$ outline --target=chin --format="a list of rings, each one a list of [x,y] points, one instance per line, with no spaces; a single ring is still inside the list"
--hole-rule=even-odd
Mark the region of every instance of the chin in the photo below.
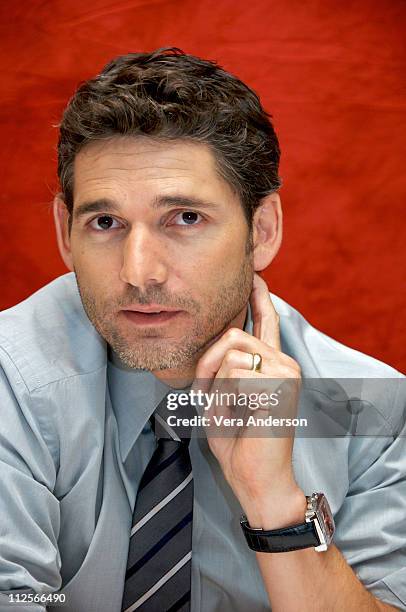
[[[161,371],[175,369],[182,369],[187,368],[194,364],[197,359],[196,355],[199,349],[195,344],[187,343],[183,341],[175,343],[165,342],[164,338],[160,339],[152,338],[139,340],[132,345],[118,341],[116,337],[108,341],[113,350],[124,363],[131,368],[152,371]],[[135,351],[134,344],[137,346]]]

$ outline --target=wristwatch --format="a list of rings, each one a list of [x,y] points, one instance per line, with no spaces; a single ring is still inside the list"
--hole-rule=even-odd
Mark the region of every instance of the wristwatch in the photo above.
[[[273,530],[266,530],[250,527],[246,515],[241,516],[240,523],[248,545],[253,550],[259,552],[284,552],[313,547],[317,552],[326,551],[333,538],[335,527],[333,516],[327,499],[323,493],[318,492],[306,497],[307,505],[304,523]]]

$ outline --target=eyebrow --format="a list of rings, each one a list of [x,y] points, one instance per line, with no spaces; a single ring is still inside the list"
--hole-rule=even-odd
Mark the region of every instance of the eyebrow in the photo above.
[[[151,207],[156,210],[164,208],[170,208],[176,206],[188,207],[202,209],[214,209],[220,206],[214,202],[192,196],[174,195],[169,196],[158,196],[153,201]],[[87,214],[98,212],[119,212],[119,206],[115,201],[108,198],[101,198],[96,200],[85,202],[77,206],[74,210],[74,218],[76,219]]]
[[[152,208],[156,209],[165,208],[169,208],[175,206],[194,207],[192,208],[209,209],[217,208],[220,206],[214,202],[202,199],[197,197],[191,196],[184,196],[175,194],[170,196],[159,196],[155,198],[152,204]]]
[[[96,200],[92,201],[85,202],[81,204],[74,208],[73,215],[75,219],[77,219],[84,215],[96,212],[103,212],[107,211],[112,212],[118,212],[118,205],[114,201],[107,198],[101,198]]]

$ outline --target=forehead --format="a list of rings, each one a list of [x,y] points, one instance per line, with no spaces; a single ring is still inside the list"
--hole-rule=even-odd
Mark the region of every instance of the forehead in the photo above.
[[[169,194],[181,191],[190,195],[197,195],[209,198],[215,194],[223,200],[236,202],[237,197],[231,187],[219,174],[214,156],[208,145],[189,141],[167,141],[141,137],[115,137],[108,140],[96,141],[88,144],[77,154],[74,164],[74,203],[96,196],[117,196],[125,199],[134,195],[146,197],[156,197],[157,192]]]

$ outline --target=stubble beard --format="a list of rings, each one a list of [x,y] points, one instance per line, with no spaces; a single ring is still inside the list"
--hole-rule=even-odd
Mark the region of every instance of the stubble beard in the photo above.
[[[145,294],[141,294],[136,287],[131,287],[127,295],[119,300],[101,303],[88,291],[85,283],[81,282],[80,275],[75,268],[75,272],[80,295],[84,309],[90,321],[99,333],[127,367],[150,371],[157,371],[188,368],[196,364],[198,356],[211,341],[223,332],[247,304],[251,292],[254,274],[252,256],[247,254],[239,272],[213,299],[207,306],[207,312],[203,313],[201,305],[189,296],[173,296],[159,286],[154,287]],[[145,304],[156,303],[185,310],[191,315],[194,321],[192,328],[188,330],[187,334],[177,340],[160,337],[157,328],[144,328],[139,336],[129,337],[123,334],[115,320],[118,309],[131,303]]]

